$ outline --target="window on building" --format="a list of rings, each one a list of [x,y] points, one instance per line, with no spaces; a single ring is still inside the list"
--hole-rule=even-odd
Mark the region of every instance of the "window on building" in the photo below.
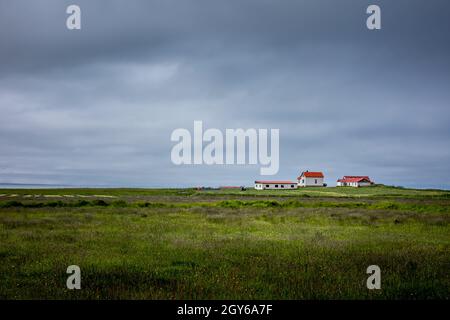
[[[281,185],[281,188],[284,188],[284,185]]]
[[[269,188],[269,185],[266,185],[267,188]]]
[[[294,188],[296,186],[292,185],[291,184],[291,188]]]
[[[315,179],[315,184],[317,184],[317,179]]]
[[[275,188],[278,188],[278,185],[275,185]]]

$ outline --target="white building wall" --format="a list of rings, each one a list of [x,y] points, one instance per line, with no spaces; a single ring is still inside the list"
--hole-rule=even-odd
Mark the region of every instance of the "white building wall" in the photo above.
[[[318,178],[306,177],[302,177],[299,182],[298,185],[300,187],[304,187],[317,186],[322,187],[324,184],[324,178]]]
[[[297,184],[294,182],[295,183],[287,184],[267,184],[255,183],[255,189],[258,190],[284,190],[295,189],[297,188]]]
[[[371,186],[371,183],[369,182],[348,182],[346,183],[342,182],[337,182],[337,186],[343,186],[358,187],[362,187]]]

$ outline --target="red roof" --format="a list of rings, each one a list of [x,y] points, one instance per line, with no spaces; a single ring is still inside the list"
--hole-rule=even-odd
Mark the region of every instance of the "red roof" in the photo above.
[[[287,181],[255,181],[255,183],[266,184],[297,184],[297,182]]]
[[[341,179],[337,180],[339,182],[359,182],[364,181],[371,182],[370,178],[367,176],[345,176]]]
[[[313,172],[305,171],[307,172],[302,172],[302,174],[296,179],[300,179],[303,176],[310,178],[324,178],[324,176],[322,172]]]

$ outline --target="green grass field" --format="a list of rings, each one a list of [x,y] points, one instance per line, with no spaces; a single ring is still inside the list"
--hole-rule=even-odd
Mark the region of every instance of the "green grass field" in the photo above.
[[[309,188],[287,191],[158,189],[0,189],[0,299],[450,299],[450,191],[422,190],[376,186],[367,188]],[[66,285],[68,265],[80,265],[82,276],[81,290],[67,290]],[[381,268],[381,290],[368,290],[366,268],[374,264]]]

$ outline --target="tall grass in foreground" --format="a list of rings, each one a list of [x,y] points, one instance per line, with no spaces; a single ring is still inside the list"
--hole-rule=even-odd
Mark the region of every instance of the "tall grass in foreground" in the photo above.
[[[126,197],[115,199],[71,199],[38,201],[25,199],[0,201],[0,299],[277,299],[450,299],[450,251],[449,202],[444,199],[416,202],[396,200],[359,200],[345,201],[313,199],[289,199],[285,200],[261,199],[253,200],[217,199],[213,201],[199,201],[189,193],[184,201],[150,201]],[[365,286],[367,265],[378,264],[382,271],[382,290],[369,291]],[[82,272],[82,289],[77,291],[66,290],[66,267],[73,264],[80,265]]]

